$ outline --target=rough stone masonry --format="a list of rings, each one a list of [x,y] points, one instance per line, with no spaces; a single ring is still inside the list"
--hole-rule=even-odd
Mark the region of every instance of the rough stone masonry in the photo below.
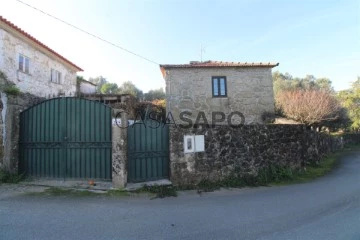
[[[173,126],[170,130],[170,161],[171,181],[175,184],[195,184],[205,179],[216,181],[232,174],[235,168],[240,169],[241,174],[257,175],[258,171],[262,168],[272,164],[297,169],[310,162],[318,162],[325,154],[343,147],[343,142],[341,138],[336,138],[307,129],[302,125],[242,125],[238,128],[234,128],[224,125],[220,125],[213,128],[207,128],[203,126],[196,128],[187,129],[177,128]],[[205,152],[200,152],[184,153],[184,135],[204,135],[205,145]]]

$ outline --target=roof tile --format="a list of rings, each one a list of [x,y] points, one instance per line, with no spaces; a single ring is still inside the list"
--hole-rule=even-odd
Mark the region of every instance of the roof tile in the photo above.
[[[260,62],[256,63],[252,62],[253,63],[243,62],[233,62],[213,61],[207,61],[203,62],[197,61],[192,61],[188,64],[168,64],[160,65],[161,68],[197,68],[218,67],[268,67],[272,68],[277,66],[280,64],[278,63],[272,63],[270,62],[266,63]]]

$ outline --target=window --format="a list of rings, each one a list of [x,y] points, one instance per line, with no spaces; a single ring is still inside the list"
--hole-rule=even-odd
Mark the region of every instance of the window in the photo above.
[[[212,77],[212,87],[213,97],[226,97],[227,95],[226,77]]]
[[[58,70],[51,69],[51,82],[59,84],[61,83],[61,72],[57,71]]]
[[[30,73],[29,71],[30,59],[27,57],[23,55],[19,54],[19,61],[18,70],[25,73],[29,74]]]

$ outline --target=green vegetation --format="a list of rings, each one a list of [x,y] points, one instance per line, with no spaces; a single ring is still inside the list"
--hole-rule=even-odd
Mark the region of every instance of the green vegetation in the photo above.
[[[0,169],[0,184],[5,183],[16,183],[20,182],[23,178],[23,175],[15,173],[11,173],[4,170]]]
[[[0,82],[1,86],[0,87],[1,91],[2,91],[9,95],[13,95],[15,96],[20,94],[21,93],[19,88],[14,85],[14,84],[9,82],[6,75],[2,72],[0,70]]]
[[[133,96],[140,101],[146,101],[150,102],[156,100],[160,100],[165,99],[165,93],[163,89],[164,88],[149,90],[146,94],[133,83],[130,81],[126,81],[124,82],[119,86],[115,83],[109,81],[105,78],[101,76],[94,78],[89,78],[89,81],[97,85],[97,91],[98,93],[107,94],[129,94]],[[80,76],[77,77],[80,78]]]
[[[159,198],[172,197],[176,197],[178,188],[175,187],[170,185],[154,185],[150,186],[148,185],[144,185],[143,187],[134,191],[136,193],[149,193],[155,196],[152,198]]]
[[[115,197],[130,196],[129,192],[123,189],[111,189],[113,190],[108,190],[106,194],[106,195],[111,197]]]
[[[85,190],[81,190],[65,188],[57,187],[51,187],[42,192],[38,192],[29,194],[29,195],[38,196],[63,196],[80,197],[97,196],[100,194],[91,191]]]
[[[165,93],[163,89],[164,88],[158,88],[160,89],[150,90],[146,93],[144,95],[144,99],[145,101],[149,101],[160,100],[165,99]]]
[[[16,96],[20,94],[21,93],[19,88],[14,85],[9,85],[11,86],[7,86],[2,89],[6,94]]]
[[[355,131],[359,131],[360,129],[360,77],[358,77],[356,81],[352,84],[352,88],[347,90],[341,91],[338,94],[338,98],[339,98],[342,105],[342,106],[346,108],[351,122],[350,130]]]
[[[288,73],[283,74],[278,71],[274,71],[272,75],[273,79],[273,83],[274,91],[275,95],[276,95],[281,92],[285,91],[304,90],[321,90],[329,92],[333,92],[332,82],[327,78],[316,78],[315,76],[311,75],[307,75],[303,78],[295,77]]]
[[[341,91],[337,93],[333,89],[331,80],[324,78],[317,78],[312,75],[308,75],[303,78],[294,77],[288,73],[283,74],[276,70],[273,74],[273,87],[275,95],[276,109],[276,115],[294,120],[314,127],[321,131],[323,127],[332,132],[341,130],[344,131],[360,131],[360,78],[359,76],[350,89]]]
[[[333,131],[343,127],[349,122],[346,110],[340,103],[339,99],[337,97],[329,79],[325,78],[317,78],[312,75],[308,75],[303,78],[294,77],[287,73],[283,74],[277,71],[273,73],[273,86],[275,95],[276,113],[279,116],[294,120],[300,123],[315,127],[319,130],[324,126]]]
[[[129,192],[126,191],[122,189],[114,189],[106,191],[96,191],[85,189],[61,188],[63,187],[51,187],[49,188],[48,188],[43,192],[30,193],[29,195],[36,196],[58,196],[79,197],[93,197],[100,196],[117,197],[130,196]]]

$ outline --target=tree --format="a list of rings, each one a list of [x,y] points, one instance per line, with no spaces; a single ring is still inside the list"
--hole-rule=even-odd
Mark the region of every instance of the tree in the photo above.
[[[315,84],[319,87],[317,88],[327,90],[333,92],[334,92],[334,90],[332,86],[332,82],[327,78],[319,78],[315,80]]]
[[[143,91],[142,91],[138,88],[130,81],[126,81],[119,87],[118,92],[120,94],[130,94],[136,97],[137,99],[142,100],[143,100]]]
[[[356,81],[352,84],[352,89],[341,91],[338,93],[338,97],[341,102],[342,106],[344,106],[348,111],[349,117],[351,121],[351,129],[355,131],[359,131],[360,129],[360,77],[358,77]]]
[[[165,93],[163,89],[164,88],[158,88],[160,89],[151,90],[144,94],[144,100],[147,101],[160,100],[165,99]]]
[[[322,90],[314,89],[296,89],[298,90],[283,91],[276,96],[276,102],[279,107],[283,113],[286,117],[307,125],[312,126],[319,126],[323,125],[327,122],[335,121],[342,117],[343,111],[341,107],[340,103],[337,99],[331,92]]]
[[[115,83],[106,83],[102,85],[101,90],[100,90],[102,94],[114,94],[118,93],[118,85]]]
[[[297,77],[295,78],[288,73],[283,74],[278,71],[277,71],[273,73],[273,86],[275,95],[283,91],[296,90],[303,89],[301,90],[312,89],[321,90],[333,92],[334,91],[331,85],[333,83],[327,78],[317,78],[313,75],[307,75],[303,78],[299,78]]]
[[[99,76],[95,78],[89,78],[89,81],[97,85],[97,93],[101,93],[101,89],[104,84],[108,82],[109,81],[105,80],[107,79],[101,76]]]
[[[83,76],[77,75],[77,81],[85,81],[85,78]]]

